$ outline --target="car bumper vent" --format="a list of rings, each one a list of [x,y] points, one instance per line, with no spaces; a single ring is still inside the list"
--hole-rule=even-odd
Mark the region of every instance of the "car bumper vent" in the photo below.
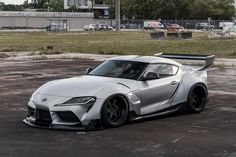
[[[36,109],[36,117],[35,115],[36,119],[35,123],[37,123],[37,125],[48,126],[52,123],[51,115],[50,114],[49,110],[41,109]]]
[[[63,121],[70,122],[80,122],[80,120],[78,118],[73,112],[69,111],[59,111],[61,112],[56,112],[61,120]]]
[[[35,109],[31,107],[28,106],[28,116],[30,117],[34,117],[35,115]]]

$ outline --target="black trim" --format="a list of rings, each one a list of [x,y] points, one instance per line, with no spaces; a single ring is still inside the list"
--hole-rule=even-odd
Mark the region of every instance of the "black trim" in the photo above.
[[[177,92],[179,88],[180,84],[179,82],[178,85],[174,92],[169,99],[171,99]]]
[[[122,83],[118,82],[117,84],[123,85],[124,86],[128,88],[129,90],[130,88],[130,87]]]
[[[180,54],[164,53],[158,53],[160,54],[155,54],[154,56],[166,58],[175,59],[191,60],[203,60],[205,61],[205,65],[197,71],[201,71],[206,69],[212,65],[215,59],[215,55],[206,55],[190,54]]]
[[[159,53],[161,54],[157,54],[154,56],[159,56],[165,58],[178,59],[193,60],[206,60],[206,59],[215,57],[215,55],[206,55],[190,54],[180,54],[164,53]]]
[[[144,117],[154,115],[159,114],[170,111],[174,110],[175,112],[175,110],[180,108],[183,104],[184,103],[182,103],[172,106],[166,108],[155,112],[149,114],[141,115],[141,117]]]
[[[72,112],[70,111],[57,111],[56,113],[62,121],[71,122],[80,122],[79,118]]]
[[[68,130],[73,131],[88,131],[99,130],[103,128],[99,122],[98,121],[100,120],[95,120],[91,121],[91,123],[87,126],[83,126],[82,124],[78,124],[70,126],[62,125],[42,125],[42,124],[40,125],[37,123],[31,121],[27,118],[23,120],[24,123],[31,127],[43,129],[60,130],[64,130],[64,131]]]
[[[154,117],[159,116],[161,116],[171,114],[176,112],[180,110],[182,106],[183,106],[187,103],[184,102],[179,104],[178,104],[164,109],[156,112],[154,112],[150,114],[141,115],[137,115],[134,111],[130,112],[130,121],[140,120]]]
[[[36,117],[35,116],[35,109],[29,106],[28,107],[28,116]]]
[[[35,119],[35,124],[39,125],[48,126],[52,123],[52,121],[49,109],[40,109],[36,108],[35,113],[35,117],[36,121]]]

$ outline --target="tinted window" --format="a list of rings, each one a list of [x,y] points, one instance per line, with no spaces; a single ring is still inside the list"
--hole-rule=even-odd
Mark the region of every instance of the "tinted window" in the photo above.
[[[173,65],[167,64],[151,64],[147,69],[147,70],[144,75],[145,75],[149,72],[153,72],[158,74],[160,78],[163,78],[173,76],[177,73],[178,69],[178,67]]]
[[[147,63],[138,62],[128,61],[113,60],[109,60],[107,61],[106,61],[101,64],[89,73],[89,75],[99,76],[110,77],[120,78],[133,79],[137,80],[147,66]]]

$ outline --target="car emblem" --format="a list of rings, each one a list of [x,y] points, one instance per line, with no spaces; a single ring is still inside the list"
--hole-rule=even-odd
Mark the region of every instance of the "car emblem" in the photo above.
[[[47,98],[43,98],[42,101],[43,102],[47,101]]]

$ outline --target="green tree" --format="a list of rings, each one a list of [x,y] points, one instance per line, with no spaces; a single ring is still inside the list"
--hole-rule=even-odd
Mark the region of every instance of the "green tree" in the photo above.
[[[4,9],[4,3],[2,2],[0,2],[0,11],[3,11]]]
[[[46,9],[47,8],[50,1],[51,0],[32,0],[32,4],[35,9]]]
[[[84,11],[80,8],[74,5],[65,10],[67,12],[80,12]]]
[[[213,7],[211,9],[211,16],[215,19],[230,19],[235,13],[235,8],[232,4],[234,3],[234,0],[214,0]]]
[[[60,12],[64,11],[64,1],[62,0],[51,0],[49,3],[50,10],[51,9],[54,11]]]
[[[215,19],[230,19],[235,13],[235,9],[233,5],[234,0],[179,0],[121,0],[121,5],[122,15],[124,15],[128,18],[136,17],[136,19],[156,19],[160,17],[160,18],[165,19],[206,19],[209,17],[211,17]]]
[[[22,11],[23,10],[23,6],[21,5],[19,5],[7,4],[8,5],[4,4],[2,8],[3,8],[3,11]]]

